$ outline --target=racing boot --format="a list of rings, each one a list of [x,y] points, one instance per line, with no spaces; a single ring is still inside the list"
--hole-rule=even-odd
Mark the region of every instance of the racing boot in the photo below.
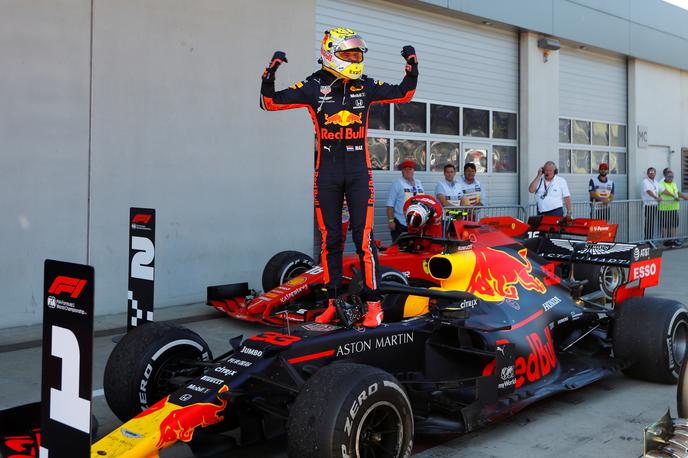
[[[383,317],[383,313],[380,300],[376,301],[367,301],[367,312],[365,316],[362,324],[364,327],[373,328],[378,327],[382,323]]]
[[[321,314],[316,317],[314,321],[319,324],[324,324],[329,323],[335,318],[336,312],[335,299],[328,299],[328,305],[325,311]]]

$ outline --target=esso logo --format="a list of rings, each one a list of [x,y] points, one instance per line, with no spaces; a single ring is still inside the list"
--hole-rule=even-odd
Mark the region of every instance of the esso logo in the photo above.
[[[653,263],[640,266],[634,267],[633,271],[633,275],[634,279],[639,279],[647,277],[654,276],[657,272],[657,265]]]

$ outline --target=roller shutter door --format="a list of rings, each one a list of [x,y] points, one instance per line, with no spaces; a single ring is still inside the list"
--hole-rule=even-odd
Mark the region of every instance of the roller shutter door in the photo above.
[[[574,201],[588,201],[588,180],[597,173],[597,163],[606,162],[610,164],[610,177],[615,181],[615,199],[626,199],[628,195],[627,182],[627,65],[625,56],[601,54],[569,47],[563,47],[560,51],[559,91],[560,113],[560,155],[559,160],[560,168],[568,182]]]
[[[414,100],[422,103],[417,107],[425,116],[425,132],[413,132],[394,124],[395,110],[390,108],[391,121],[386,129],[375,130],[371,123],[369,136],[386,142],[387,153],[383,170],[374,171],[376,198],[375,236],[385,243],[389,241],[385,205],[390,184],[401,175],[394,167],[412,148],[401,148],[401,142],[406,147],[416,145],[415,155],[425,151],[424,171],[416,171],[415,176],[423,182],[426,192],[434,194],[435,185],[443,176],[441,167],[448,159],[456,158],[457,169],[463,166],[462,156],[472,147],[486,152],[487,172],[477,176],[486,191],[490,204],[516,204],[518,198],[517,149],[518,77],[518,36],[516,32],[507,31],[389,2],[346,0],[317,0],[314,44],[316,60],[319,55],[323,32],[329,28],[340,26],[352,28],[363,36],[369,48],[365,63],[365,74],[387,82],[398,83],[403,76],[403,61],[399,53],[404,44],[414,44],[420,60],[420,79]],[[457,111],[457,132],[442,134],[431,133],[431,109],[444,105]],[[466,109],[472,109],[489,120],[484,137],[464,136],[463,125]],[[515,163],[510,173],[493,173],[492,151],[508,153]],[[491,129],[493,116],[502,116],[510,126],[508,135],[499,134],[499,139],[493,138]]]

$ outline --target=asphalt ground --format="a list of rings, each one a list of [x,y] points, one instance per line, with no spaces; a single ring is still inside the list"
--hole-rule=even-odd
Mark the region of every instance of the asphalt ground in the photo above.
[[[663,415],[669,407],[675,415],[676,407],[676,386],[652,384],[618,375],[576,391],[560,394],[539,402],[506,420],[471,434],[415,439],[414,456],[426,458],[437,457],[513,458],[518,457],[639,457],[642,453],[643,428]],[[40,400],[41,325],[0,330],[0,409]],[[214,354],[221,354],[229,348],[228,339],[239,334],[246,336],[257,333],[265,327],[236,321],[202,304],[156,309],[155,318],[159,321],[174,321],[190,328],[205,338]],[[102,437],[120,424],[107,406],[102,391],[102,377],[107,358],[114,347],[113,337],[124,333],[125,314],[95,318],[96,337],[94,341],[93,412],[99,423],[98,437]],[[660,285],[648,291],[648,295],[676,299],[688,304],[688,250],[675,249],[664,252]],[[283,437],[266,443],[232,451],[224,457],[286,457],[286,443]],[[193,456],[185,445],[179,444],[162,452],[162,458],[178,458]]]

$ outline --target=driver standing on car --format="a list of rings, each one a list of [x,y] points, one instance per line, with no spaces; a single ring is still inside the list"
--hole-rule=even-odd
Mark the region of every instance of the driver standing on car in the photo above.
[[[401,54],[406,61],[405,76],[398,86],[370,78],[363,74],[363,62],[367,47],[362,37],[352,30],[344,28],[326,30],[321,46],[321,69],[287,89],[275,92],[275,73],[279,66],[287,61],[285,53],[277,50],[262,76],[261,95],[261,108],[268,110],[279,110],[303,107],[308,109],[314,123],[317,140],[317,155],[314,176],[314,198],[316,217],[322,237],[322,264],[329,301],[326,311],[315,319],[317,323],[330,322],[336,313],[334,300],[342,291],[342,207],[345,196],[348,203],[352,236],[359,257],[365,283],[362,294],[368,304],[363,326],[376,328],[381,322],[383,316],[378,289],[379,280],[377,250],[373,240],[374,192],[371,161],[367,145],[368,114],[371,103],[405,103],[412,99],[417,84],[418,64],[414,48],[408,45],[403,47]]]

